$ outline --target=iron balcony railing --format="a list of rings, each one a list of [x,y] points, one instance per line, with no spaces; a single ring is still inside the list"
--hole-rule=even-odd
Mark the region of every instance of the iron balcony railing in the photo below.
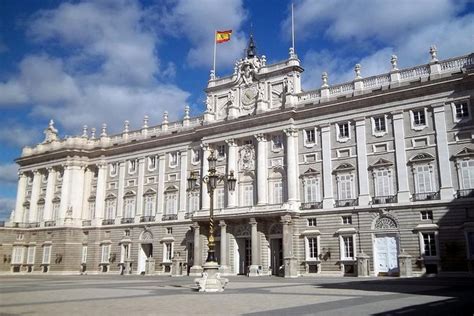
[[[115,222],[115,220],[113,219],[103,219],[102,221],[102,225],[113,225]]]
[[[474,198],[474,189],[464,189],[462,190],[458,190],[457,193],[457,198]]]
[[[303,202],[305,203],[301,203],[301,209],[305,210],[312,209],[321,209],[322,207],[322,202]]]
[[[141,216],[140,218],[140,222],[153,222],[155,219],[155,217],[153,216]]]
[[[358,203],[357,199],[348,199],[344,200],[337,200],[335,201],[335,205],[336,207],[340,207],[357,206],[358,204]]]
[[[164,216],[163,214],[162,220],[164,221],[173,220],[177,220],[177,214],[165,214]]]
[[[439,192],[426,192],[424,193],[417,193],[413,194],[413,198],[412,196],[413,201],[418,201],[435,200],[439,200],[440,198]]]
[[[377,196],[372,198],[372,204],[381,204],[396,203],[397,201],[397,197],[396,195],[392,195],[390,196]]]
[[[40,223],[38,222],[31,222],[33,223],[28,223],[26,224],[26,228],[35,228],[40,226]]]
[[[122,218],[121,220],[121,224],[125,224],[132,223],[134,222],[134,218]]]
[[[56,226],[56,221],[52,220],[53,221],[45,221],[44,226],[47,227],[51,227]]]
[[[82,222],[82,226],[92,226],[92,221],[90,220],[83,220]]]
[[[191,218],[193,216],[193,212],[187,212],[186,214],[185,212],[184,218],[187,219]]]

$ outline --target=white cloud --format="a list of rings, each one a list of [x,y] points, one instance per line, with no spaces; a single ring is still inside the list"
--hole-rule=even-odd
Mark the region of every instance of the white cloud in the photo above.
[[[1,220],[5,221],[9,219],[11,212],[14,209],[15,205],[15,199],[11,198],[4,198],[0,197],[0,220]]]
[[[187,60],[191,66],[202,66],[211,68],[213,56],[214,34],[215,30],[233,30],[231,41],[223,44],[218,44],[217,51],[217,66],[226,66],[233,65],[235,60],[242,57],[247,38],[239,29],[246,18],[247,14],[243,7],[243,0],[177,0],[175,4],[170,8],[168,13],[163,18],[161,22],[168,32],[177,36],[184,36],[191,41],[192,47],[188,53]]]
[[[169,79],[175,77],[176,67],[173,63],[168,63],[162,68],[156,49],[159,39],[143,22],[148,13],[135,1],[104,1],[95,2],[63,3],[55,9],[39,11],[30,22],[29,33],[32,39],[53,53],[38,53],[25,56],[18,66],[18,73],[5,82],[0,82],[0,106],[9,107],[21,105],[32,105],[31,115],[35,118],[47,120],[52,118],[65,128],[65,134],[80,134],[83,124],[99,127],[103,121],[108,123],[110,132],[120,131],[123,120],[130,120],[132,127],[138,128],[145,114],[150,116],[150,123],[159,123],[165,110],[169,111],[171,120],[180,117],[189,93],[170,83]]]
[[[37,131],[33,129],[14,122],[6,122],[0,129],[0,143],[10,146],[17,147],[22,147],[28,145],[32,145],[37,142],[40,141],[39,137],[40,135]]]
[[[6,164],[0,165],[0,183],[10,185],[15,184],[17,181],[17,177],[18,167],[16,164],[12,163],[13,164]]]

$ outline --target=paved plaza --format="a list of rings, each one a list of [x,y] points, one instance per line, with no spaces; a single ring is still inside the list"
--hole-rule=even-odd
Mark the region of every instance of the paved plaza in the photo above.
[[[331,278],[327,277],[288,279],[273,277],[256,278],[238,277],[231,277],[230,282],[224,293],[197,293],[191,277],[174,278],[162,276],[39,276],[0,276],[0,315],[195,315],[367,315],[371,314],[398,315],[474,315],[474,278],[414,278],[410,279],[388,278]]]

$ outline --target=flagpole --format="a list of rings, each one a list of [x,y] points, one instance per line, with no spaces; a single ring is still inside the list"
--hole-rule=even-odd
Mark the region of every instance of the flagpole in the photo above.
[[[294,29],[294,5],[292,2],[291,7],[291,15],[292,31],[292,46],[294,52],[295,50],[295,46]]]
[[[213,67],[214,75],[216,75],[216,45],[217,47],[216,38],[217,30],[214,31],[213,41],[214,39],[214,43],[213,60]]]

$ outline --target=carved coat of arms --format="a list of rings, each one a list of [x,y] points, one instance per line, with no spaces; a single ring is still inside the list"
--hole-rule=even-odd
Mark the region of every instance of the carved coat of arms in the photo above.
[[[239,153],[239,166],[240,170],[244,171],[248,171],[256,169],[255,168],[255,150],[253,146],[254,145],[247,144],[240,148]]]

